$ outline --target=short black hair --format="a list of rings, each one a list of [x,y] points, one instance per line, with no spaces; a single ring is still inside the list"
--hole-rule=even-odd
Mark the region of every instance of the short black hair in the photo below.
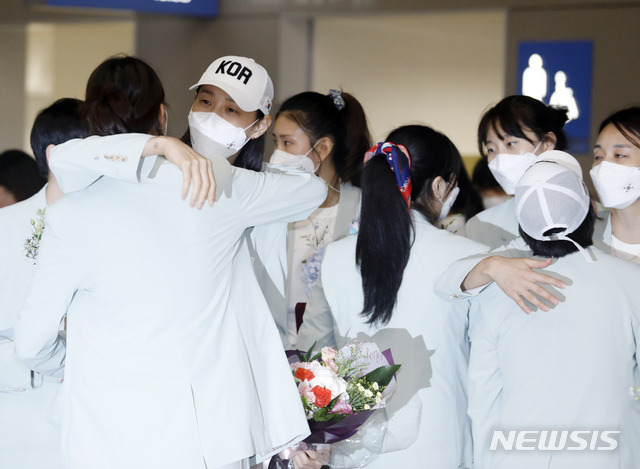
[[[90,135],[88,121],[80,115],[81,100],[73,98],[61,98],[39,112],[35,119],[31,130],[30,143],[40,175],[45,178],[49,175],[49,169],[46,157],[46,149],[49,144],[57,145],[76,138],[84,138]]]
[[[32,157],[21,150],[13,149],[0,153],[0,185],[13,194],[14,197],[18,202],[26,199],[37,193],[47,181],[39,175],[38,169],[36,163]]]
[[[565,240],[556,240],[542,241],[533,238],[523,231],[519,225],[519,233],[527,244],[532,250],[534,255],[545,257],[560,258],[579,250],[572,242]],[[592,205],[589,203],[589,209],[587,214],[581,225],[573,232],[566,236],[573,240],[579,245],[584,248],[591,246],[594,230],[596,215]],[[554,230],[550,230],[544,235],[552,235]]]
[[[501,140],[507,135],[522,138],[532,143],[531,139],[524,134],[525,129],[532,131],[541,142],[547,133],[551,132],[556,136],[555,150],[566,150],[568,145],[567,137],[563,127],[568,119],[567,109],[549,106],[534,98],[522,95],[512,95],[503,99],[484,113],[478,127],[478,148],[481,156],[487,157],[484,147],[490,129],[496,132]],[[498,127],[502,129],[502,135],[498,131]]]
[[[620,133],[635,146],[640,148],[640,107],[632,107],[618,111],[607,117],[600,125],[599,132],[601,132],[607,125],[611,124],[615,126]]]

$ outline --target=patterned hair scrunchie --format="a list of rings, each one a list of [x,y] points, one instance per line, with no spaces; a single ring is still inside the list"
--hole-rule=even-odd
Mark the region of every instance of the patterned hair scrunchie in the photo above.
[[[345,102],[341,92],[340,90],[332,89],[330,89],[328,97],[329,96],[332,100],[334,105],[339,111],[343,110],[345,106]]]
[[[410,198],[412,190],[412,182],[410,177],[411,159],[409,152],[403,145],[398,145],[388,142],[381,142],[369,149],[365,154],[363,163],[365,164],[374,156],[382,154],[385,155],[387,161],[396,179],[396,183],[408,207],[410,207]]]

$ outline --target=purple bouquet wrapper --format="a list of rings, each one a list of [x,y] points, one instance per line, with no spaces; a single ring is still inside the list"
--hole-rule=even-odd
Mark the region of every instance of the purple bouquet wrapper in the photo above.
[[[344,440],[356,434],[361,425],[366,421],[375,410],[370,410],[348,415],[343,419],[337,422],[317,422],[313,420],[308,421],[311,432],[311,435],[304,440],[307,443],[318,443],[329,444]]]

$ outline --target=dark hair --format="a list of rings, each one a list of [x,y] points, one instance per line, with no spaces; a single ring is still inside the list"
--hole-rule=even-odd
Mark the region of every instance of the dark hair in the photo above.
[[[484,210],[482,199],[478,190],[471,182],[469,178],[465,167],[462,164],[456,177],[456,179],[460,191],[451,209],[451,212],[460,214],[467,220]]]
[[[474,167],[471,180],[473,184],[479,191],[490,190],[502,190],[502,188],[497,181],[491,172],[488,165],[488,161],[486,157],[481,157]]]
[[[81,116],[80,109],[82,101],[74,98],[61,98],[39,112],[34,121],[30,136],[30,143],[40,175],[46,178],[50,172],[46,156],[46,149],[49,144],[57,145],[76,138],[84,138],[90,135],[88,121]]]
[[[513,95],[503,99],[497,104],[485,112],[480,121],[478,128],[478,147],[481,155],[485,158],[484,144],[487,139],[488,130],[492,129],[502,141],[506,135],[522,138],[533,143],[525,134],[523,130],[531,130],[541,142],[548,132],[552,132],[556,138],[555,150],[567,150],[567,138],[563,128],[568,119],[566,108],[560,108],[546,105],[537,99],[522,95]],[[497,131],[499,127],[503,134]]]
[[[640,148],[640,107],[633,107],[618,111],[612,114],[603,121],[600,126],[599,131],[600,133],[608,124],[613,124],[621,134],[635,146]]]
[[[18,202],[26,199],[37,193],[44,185],[47,181],[40,176],[36,163],[32,157],[21,150],[13,149],[0,153],[0,185],[10,191]]]
[[[142,60],[131,56],[118,56],[106,60],[95,69],[90,76],[87,84],[85,102],[83,106],[83,113],[88,119],[91,133],[95,135],[109,135],[135,132],[161,135],[163,131],[159,119],[160,107],[164,102],[165,97],[164,90],[159,78],[151,66]]]
[[[338,176],[342,182],[348,181],[355,185],[359,186],[363,155],[371,146],[371,138],[365,114],[361,104],[350,93],[340,92],[344,105],[340,110],[332,97],[315,92],[303,92],[288,98],[281,106],[276,115],[276,119],[281,115],[290,119],[298,125],[310,139],[312,146],[321,138],[328,137],[333,141],[333,150],[331,156]]]
[[[265,134],[262,135],[254,139],[249,139],[239,152],[234,162],[233,166],[260,172],[262,167],[265,143]],[[187,145],[192,146],[189,127],[180,139],[180,140]],[[266,116],[261,110],[256,110],[256,117],[259,121]]]
[[[397,186],[395,177],[384,156],[375,156],[365,166],[362,172],[362,196],[360,226],[356,247],[356,262],[360,269],[364,298],[364,307],[362,313],[370,324],[387,324],[391,318],[397,299],[397,295],[409,257],[414,234],[414,225],[406,204]],[[445,135],[425,126],[410,125],[398,128],[390,133],[385,141],[405,146],[411,156],[411,168],[410,173],[412,181],[411,208],[417,210],[432,224],[436,222],[439,213],[433,205],[435,197],[432,187],[433,180],[439,176],[454,185],[462,165],[460,154],[454,145]]]
[[[546,241],[536,240],[523,231],[519,225],[519,233],[536,256],[559,258],[565,256],[578,250],[578,249],[572,242],[565,240],[558,240]],[[581,225],[573,232],[566,236],[573,240],[585,249],[593,244],[592,239],[594,230],[596,215],[594,210],[592,204],[589,204],[589,210]],[[543,235],[551,235],[559,229],[551,229]]]

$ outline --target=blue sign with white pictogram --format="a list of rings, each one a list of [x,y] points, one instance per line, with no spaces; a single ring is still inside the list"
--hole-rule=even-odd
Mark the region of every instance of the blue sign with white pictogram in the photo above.
[[[589,134],[590,129],[593,43],[589,41],[540,41],[538,42],[520,42],[518,52],[518,89],[521,94],[531,96],[549,105],[565,107],[568,112],[569,121],[564,126],[569,142],[569,153],[588,153],[590,149]]]
[[[150,13],[158,13],[178,15],[188,15],[212,17],[216,16],[218,12],[218,0],[43,0],[44,5],[51,6],[86,8],[119,9]]]

